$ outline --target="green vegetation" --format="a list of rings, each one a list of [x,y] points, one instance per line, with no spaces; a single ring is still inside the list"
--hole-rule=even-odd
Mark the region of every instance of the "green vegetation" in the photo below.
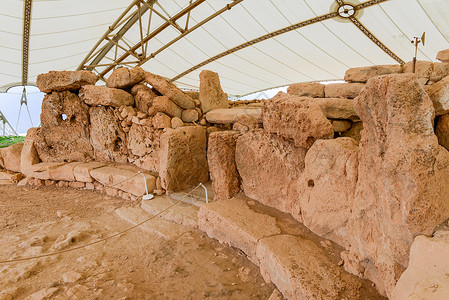
[[[23,142],[25,137],[21,136],[0,136],[0,148],[7,147],[14,144],[21,142]]]

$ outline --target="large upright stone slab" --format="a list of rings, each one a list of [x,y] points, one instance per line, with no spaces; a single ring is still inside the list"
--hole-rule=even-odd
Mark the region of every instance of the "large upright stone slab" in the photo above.
[[[382,76],[370,79],[361,94],[355,101],[355,107],[364,124],[359,155],[358,181],[356,189],[352,216],[348,224],[351,247],[344,266],[357,266],[351,272],[367,277],[373,281],[379,289],[389,295],[401,274],[408,265],[410,247],[415,236],[421,234],[430,235],[436,226],[449,217],[449,203],[446,196],[449,192],[449,153],[439,145],[433,129],[434,109],[431,101],[424,91],[415,74],[398,74]]]
[[[24,143],[18,143],[4,148],[0,148],[0,152],[3,159],[4,164],[4,168],[11,171],[20,173],[21,171],[21,154]]]
[[[83,70],[78,71],[51,71],[48,73],[41,74],[37,76],[36,84],[41,91],[45,93],[49,93],[53,91],[77,90],[86,85],[94,85],[99,77],[92,72]]]
[[[68,91],[62,92],[54,92],[45,96],[42,104],[41,121],[41,129],[36,138],[34,144],[41,160],[45,162],[82,161],[92,159],[93,155],[93,150],[89,140],[89,117],[88,106],[82,102],[76,94]]]
[[[345,72],[344,80],[350,82],[357,82],[366,83],[370,78],[382,75],[397,74],[402,72],[401,65],[397,64],[398,65],[379,65],[353,68],[349,69]]]
[[[317,98],[324,98],[325,96],[325,85],[324,85],[320,83],[312,82],[313,83],[308,82],[304,82],[302,83],[295,83],[290,85],[287,90],[287,93],[291,95],[292,95]]]
[[[222,131],[220,132],[214,132],[209,135],[207,155],[212,184],[215,194],[214,200],[223,200],[231,198],[240,191],[240,184],[239,175],[236,167],[235,158],[236,140],[238,136],[234,131]]]
[[[237,139],[235,157],[237,169],[242,179],[242,187],[246,195],[251,198],[255,199],[268,206],[274,207],[284,212],[291,213],[293,202],[296,202],[299,196],[298,187],[299,179],[304,168],[304,162],[307,149],[296,147],[293,143],[285,140],[277,136],[267,134],[260,130],[246,133],[241,136]]]
[[[179,89],[173,84],[169,82],[162,77],[158,75],[147,72],[145,72],[145,81],[152,86],[159,92],[163,95],[168,97],[176,104],[182,108],[187,109],[191,109],[195,108],[195,104],[192,98],[183,92]]]
[[[226,93],[224,93],[221,87],[219,78],[218,74],[212,71],[206,70],[202,70],[199,76],[200,80],[200,90],[199,99],[201,103],[200,107],[204,114],[214,109],[228,108],[228,98]]]
[[[90,85],[86,85],[81,88],[79,94],[80,99],[90,106],[96,106],[100,105],[105,106],[112,106],[116,107],[125,106],[134,106],[134,99],[132,95],[123,90],[101,86]]]
[[[34,142],[40,130],[39,128],[30,128],[27,132],[22,149],[20,163],[21,161],[21,172],[26,176],[30,176],[31,172],[31,166],[40,162],[37,151],[34,145]]]
[[[308,100],[313,98],[293,96],[280,92],[276,96],[269,100],[265,101],[262,111],[264,130],[269,133],[273,133],[278,135],[287,140],[291,140],[298,147],[310,148],[315,141],[322,138],[326,139],[333,138],[334,134],[331,123],[325,116],[319,107]]]
[[[140,82],[144,80],[145,74],[144,70],[141,67],[137,66],[131,69],[124,67],[118,68],[114,70],[108,78],[106,82],[106,86],[112,88],[121,88],[121,89],[129,87]]]
[[[206,131],[205,127],[195,126],[189,126],[175,129],[168,129],[162,134],[160,142],[160,163],[159,172],[161,179],[162,187],[168,191],[178,191],[195,186],[200,183],[205,183],[209,178],[206,151],[207,146]]]

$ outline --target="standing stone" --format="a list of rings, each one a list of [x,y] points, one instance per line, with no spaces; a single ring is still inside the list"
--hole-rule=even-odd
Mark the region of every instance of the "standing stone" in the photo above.
[[[41,129],[36,138],[34,144],[41,160],[45,162],[85,161],[93,158],[93,150],[90,144],[89,125],[89,117],[88,106],[81,101],[77,95],[68,91],[62,92],[54,92],[45,96],[42,103],[41,122]]]
[[[448,150],[449,150],[449,114],[445,114],[438,119],[437,125],[435,129],[435,133],[438,139],[439,144]]]
[[[269,133],[274,133],[288,140],[292,140],[297,147],[301,147],[310,148],[317,139],[326,138],[333,138],[334,134],[331,124],[317,105],[311,104],[308,100],[312,98],[293,96],[280,92],[273,98],[264,102],[262,111],[264,130]]]
[[[358,96],[361,90],[363,89],[364,85],[363,83],[335,83],[331,84],[327,84],[325,87],[325,94],[326,98],[347,98],[352,99]]]
[[[0,148],[0,152],[3,159],[5,169],[15,172],[21,172],[21,154],[24,143],[18,143],[13,145],[12,145],[5,148]]]
[[[42,92],[47,93],[54,91],[79,90],[83,85],[94,85],[98,79],[97,75],[92,72],[83,70],[77,71],[51,71],[48,73],[38,75],[36,82],[37,86]]]
[[[355,101],[356,109],[364,124],[360,146],[358,176],[352,215],[348,225],[351,246],[349,255],[358,263],[357,269],[352,271],[373,281],[379,289],[389,295],[401,274],[408,265],[410,247],[415,236],[421,234],[430,235],[437,224],[446,220],[449,213],[449,203],[446,196],[449,192],[449,153],[439,145],[433,130],[434,109],[432,103],[419,82],[416,74],[398,74],[382,76],[370,79],[360,95]],[[355,263],[347,260],[349,267]]]
[[[212,184],[215,194],[214,200],[222,200],[229,199],[236,195],[240,190],[240,182],[235,161],[236,138],[239,136],[234,131],[222,131],[220,132],[214,132],[209,135],[207,156]]]
[[[347,70],[343,79],[348,82],[357,82],[366,83],[370,78],[382,75],[397,74],[402,72],[401,65],[379,65],[363,67],[352,68]]]
[[[350,138],[340,138],[329,140],[319,140],[310,148],[305,157],[305,165],[299,201],[294,207],[292,215],[300,221],[312,231],[318,235],[332,240],[345,248],[349,246],[348,240],[347,223],[350,218],[353,207],[353,200],[358,176],[358,147],[356,141]]]
[[[32,173],[31,169],[30,169],[32,165],[39,164],[40,160],[38,156],[37,151],[34,145],[34,142],[40,130],[39,128],[30,128],[27,132],[21,154],[21,173],[28,177]]]
[[[287,93],[291,95],[302,96],[306,97],[319,98],[324,98],[325,96],[325,85],[324,85],[320,83],[309,83],[305,82],[303,83],[296,83],[289,86],[287,90]]]
[[[140,82],[144,80],[145,74],[144,70],[141,67],[137,66],[131,69],[124,67],[118,68],[113,71],[109,77],[106,82],[106,86],[112,88],[118,88],[123,89],[131,86]]]
[[[81,88],[79,94],[79,98],[87,104],[91,106],[96,106],[100,105],[105,106],[112,106],[116,107],[125,106],[134,106],[134,99],[132,95],[123,90],[101,86],[87,85]]]
[[[168,97],[176,104],[180,107],[184,109],[191,109],[195,108],[195,104],[192,98],[184,93],[173,84],[169,82],[162,77],[158,75],[147,72],[145,72],[145,81],[152,86],[159,92],[163,95]]]
[[[98,107],[91,107],[89,111],[90,115],[91,128],[90,133],[92,147],[93,145],[96,160],[107,161],[126,162],[128,153],[126,136],[122,128],[119,124],[119,120],[115,117],[113,108],[100,106]]]
[[[446,50],[442,50],[437,53],[436,59],[441,61],[442,62],[447,63],[445,62],[449,62],[449,49],[444,49]]]
[[[219,77],[217,73],[208,70],[204,70],[199,74],[200,80],[200,92],[199,99],[201,103],[201,110],[206,113],[214,109],[224,108],[228,108],[228,98],[226,93],[224,93],[221,87]]]
[[[206,129],[202,127],[192,126],[187,127],[182,127],[175,129],[170,129],[162,134],[160,142],[161,146],[160,155],[160,165],[159,172],[161,179],[161,183],[163,188],[168,191],[178,191],[195,186],[200,183],[205,183],[209,178],[209,173],[206,155],[207,142],[206,135]]]
[[[283,139],[278,136],[265,133],[261,130],[256,130],[245,133],[238,138],[236,142],[235,159],[238,172],[242,180],[242,189],[248,197],[255,199],[266,205],[276,208],[284,212],[290,213],[294,202],[299,198],[298,185],[299,179],[304,169],[304,161],[307,150],[304,148],[296,147],[293,143]]]
[[[176,117],[181,118],[183,110],[166,96],[160,96],[154,98],[152,107],[150,108],[149,115],[153,115],[157,112],[162,112],[166,114],[171,117]]]

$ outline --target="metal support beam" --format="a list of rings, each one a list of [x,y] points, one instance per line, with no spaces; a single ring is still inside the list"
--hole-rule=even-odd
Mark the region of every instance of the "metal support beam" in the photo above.
[[[23,30],[22,53],[22,84],[23,86],[27,85],[28,81],[28,75],[29,53],[29,44],[30,32],[31,16],[32,4],[32,0],[24,0],[23,17]]]

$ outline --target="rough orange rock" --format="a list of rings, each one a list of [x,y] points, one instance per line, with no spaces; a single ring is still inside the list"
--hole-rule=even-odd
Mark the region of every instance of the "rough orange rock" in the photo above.
[[[449,62],[449,49],[444,49],[446,50],[442,50],[437,53],[436,59],[441,61],[442,62]]]
[[[308,102],[312,104],[318,105],[326,117],[330,119],[343,119],[356,120],[360,120],[354,108],[354,102],[352,99],[342,98],[309,98]]]
[[[41,121],[41,129],[37,135],[34,144],[41,160],[45,162],[78,161],[85,161],[93,158],[93,150],[89,140],[90,136],[89,131],[89,117],[88,106],[81,101],[77,95],[68,91],[62,92],[54,92],[45,96],[42,104]]]
[[[324,98],[325,94],[324,90],[326,86],[320,83],[309,83],[305,82],[303,83],[296,83],[289,86],[287,90],[287,93],[291,95],[310,97],[317,98]]]
[[[154,98],[158,97],[157,96],[152,89],[143,84],[139,84],[134,86],[131,92],[134,96],[135,100],[135,105],[138,110],[145,113],[149,113],[148,112],[153,103]]]
[[[171,117],[176,117],[180,118],[182,117],[183,109],[170,100],[169,97],[165,96],[158,96],[160,97],[155,97],[153,100],[153,104],[150,110],[149,115],[153,115],[157,112],[162,112],[166,114]]]
[[[449,203],[446,196],[449,192],[447,181],[449,174],[449,153],[439,145],[433,130],[434,109],[431,101],[424,91],[415,74],[398,74],[382,76],[370,79],[361,94],[355,99],[355,107],[364,124],[359,155],[358,181],[355,194],[353,212],[348,224],[351,247],[348,257],[352,257],[355,261],[348,261],[348,265],[358,265],[354,273],[367,277],[375,283],[378,289],[389,296],[399,277],[408,264],[408,255],[414,236],[421,234],[430,235],[436,226],[449,217]]]
[[[199,76],[200,80],[200,92],[199,97],[201,110],[206,113],[214,109],[228,108],[228,98],[226,93],[222,89],[220,83],[219,77],[217,73],[207,70],[202,70]]]
[[[299,196],[298,187],[299,179],[304,169],[304,162],[307,149],[296,147],[293,143],[285,140],[277,136],[265,133],[261,130],[256,130],[245,133],[238,138],[236,142],[235,159],[238,172],[242,180],[242,189],[248,197],[255,199],[268,206],[274,207],[284,212],[291,213],[293,202],[296,202]]]
[[[191,109],[195,108],[195,104],[192,98],[183,92],[179,89],[173,84],[169,82],[162,77],[158,75],[147,72],[145,72],[145,81],[153,87],[159,92],[163,95],[168,97],[176,104],[180,107],[184,109]]]
[[[269,133],[273,133],[278,135],[285,139],[293,141],[296,147],[301,147],[310,148],[315,141],[322,138],[326,139],[333,138],[334,134],[331,123],[325,116],[321,110],[317,105],[311,104],[308,100],[312,98],[294,96],[280,92],[276,96],[269,100],[265,101],[262,111],[264,130]]]
[[[444,78],[431,86],[425,86],[425,90],[429,96],[433,103],[435,109],[435,113],[437,116],[442,115],[449,113],[449,75]]]
[[[239,175],[237,171],[235,160],[236,139],[239,135],[232,131],[222,131],[220,132],[214,132],[209,135],[208,144],[207,156],[212,184],[215,194],[214,200],[223,200],[231,198],[240,191],[240,184]]]
[[[350,129],[346,131],[341,133],[341,137],[349,137],[353,139],[358,143],[360,142],[361,138],[361,132],[363,129],[363,123],[361,122],[353,122]]]
[[[112,88],[121,88],[121,89],[129,87],[140,82],[144,80],[145,74],[144,70],[141,67],[137,66],[131,69],[124,67],[118,68],[114,70],[108,78],[106,82],[106,86]]]
[[[182,113],[182,121],[189,123],[198,121],[199,117],[199,114],[197,110],[193,109],[187,109],[189,110],[184,110]]]
[[[397,74],[402,72],[401,65],[381,65],[362,67],[352,68],[348,69],[345,73],[344,80],[350,82],[359,82],[366,83],[370,78],[382,75],[393,74]]]
[[[40,90],[45,93],[49,93],[53,91],[78,90],[85,85],[94,85],[98,79],[97,75],[92,72],[83,70],[77,71],[51,71],[48,73],[38,75],[36,82],[37,85]]]
[[[73,170],[73,174],[76,180],[77,181],[82,182],[86,182],[90,183],[95,181],[91,175],[90,174],[91,171],[98,168],[105,166],[105,164],[101,162],[97,162],[93,161],[93,162],[82,163],[75,166]]]
[[[30,168],[31,166],[40,162],[40,160],[38,156],[37,151],[34,145],[34,141],[40,129],[36,128],[30,128],[27,132],[21,154],[21,172],[26,176],[30,176],[31,172]]]
[[[209,112],[205,115],[207,121],[214,124],[232,124],[236,122],[240,117],[244,116],[248,116],[252,117],[257,120],[258,123],[262,123],[262,108],[234,108],[232,109],[216,109]]]
[[[21,154],[24,143],[18,143],[4,148],[0,148],[0,152],[3,159],[4,164],[4,168],[11,171],[20,173],[21,171]]]
[[[85,85],[80,89],[79,94],[80,99],[90,106],[96,106],[100,105],[105,106],[112,106],[116,107],[125,106],[134,106],[134,99],[132,95],[123,90],[101,86],[89,85]]]
[[[429,80],[433,71],[433,62],[427,61],[417,61],[416,64],[415,70],[415,74],[417,74],[419,82],[423,85],[425,85]],[[413,62],[408,62],[402,66],[402,72],[405,73],[412,73],[413,69]]]
[[[449,63],[434,63],[434,65],[432,73],[430,77],[430,81],[435,82],[437,82],[444,78],[444,77],[449,76]]]
[[[161,112],[157,112],[152,118],[152,126],[157,129],[171,128],[171,118],[165,114]]]
[[[168,191],[176,191],[195,186],[200,183],[204,183],[208,181],[209,177],[209,173],[206,155],[207,142],[206,135],[206,129],[202,127],[192,126],[166,130],[162,135],[160,141],[160,161],[159,174],[161,178],[161,183],[163,188]]]
[[[364,85],[363,83],[335,83],[331,84],[327,84],[325,87],[325,94],[326,98],[345,98],[352,99],[358,96],[361,90],[363,89]]]
[[[448,150],[449,150],[449,114],[444,114],[446,115],[443,115],[439,118],[435,129],[435,133],[438,139],[439,144]]]
[[[158,144],[157,139],[161,136],[155,133],[155,128],[151,126],[145,126],[133,123],[128,134],[128,138],[127,140],[128,144],[127,146],[131,153],[138,156],[143,156],[148,154],[153,151],[153,145]]]

